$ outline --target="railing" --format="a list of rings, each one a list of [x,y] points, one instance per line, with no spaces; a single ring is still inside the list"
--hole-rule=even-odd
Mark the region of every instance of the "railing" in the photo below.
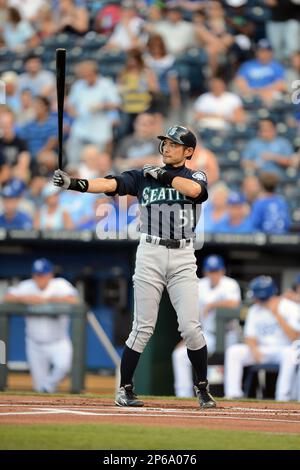
[[[71,384],[70,393],[79,393],[84,389],[85,369],[86,332],[87,310],[87,306],[83,304],[74,305],[62,303],[52,303],[41,305],[26,305],[18,303],[2,303],[0,306],[0,339],[6,346],[6,351],[8,351],[9,325],[9,318],[14,315],[27,316],[51,316],[55,317],[59,315],[69,315],[71,319],[71,334],[73,346],[73,359],[71,373]],[[0,390],[6,389],[8,369],[6,364],[0,364]]]

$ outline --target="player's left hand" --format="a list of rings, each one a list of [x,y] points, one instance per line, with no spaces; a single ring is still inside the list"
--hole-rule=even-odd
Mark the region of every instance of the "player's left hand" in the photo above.
[[[65,172],[59,169],[57,170],[55,170],[52,181],[55,186],[58,186],[67,189],[69,188],[71,181],[71,177]]]
[[[149,175],[155,179],[157,180],[159,175],[161,175],[167,171],[162,168],[157,166],[156,166],[148,164],[143,166],[143,173],[145,178],[148,174]]]

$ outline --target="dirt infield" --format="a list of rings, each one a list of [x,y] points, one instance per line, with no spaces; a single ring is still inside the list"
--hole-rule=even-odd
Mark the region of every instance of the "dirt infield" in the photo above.
[[[99,398],[36,396],[20,396],[0,395],[0,425],[11,424],[26,425],[30,424],[103,423],[153,425],[179,427],[188,427],[234,430],[242,430],[300,434],[300,403],[291,403],[235,402],[218,402],[218,408],[204,411],[199,409],[196,401],[168,399],[157,400],[145,398],[145,406],[141,408],[121,408],[114,405],[113,399]]]

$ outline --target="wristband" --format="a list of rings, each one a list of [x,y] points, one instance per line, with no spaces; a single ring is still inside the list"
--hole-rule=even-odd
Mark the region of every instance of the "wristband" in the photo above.
[[[89,186],[88,180],[84,179],[72,178],[71,179],[70,185],[68,189],[77,191],[81,192],[85,192],[88,190],[88,186]]]

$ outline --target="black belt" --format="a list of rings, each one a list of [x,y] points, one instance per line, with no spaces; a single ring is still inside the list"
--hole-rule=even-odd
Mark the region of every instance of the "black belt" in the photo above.
[[[159,241],[157,241],[158,239],[151,236],[152,235],[147,235],[146,238],[146,242],[149,243],[155,243],[162,246],[166,246],[168,248],[177,249],[181,247],[181,241],[183,240],[167,239],[159,239]],[[185,242],[184,246],[188,246],[191,242],[190,238],[186,240],[184,240]]]

